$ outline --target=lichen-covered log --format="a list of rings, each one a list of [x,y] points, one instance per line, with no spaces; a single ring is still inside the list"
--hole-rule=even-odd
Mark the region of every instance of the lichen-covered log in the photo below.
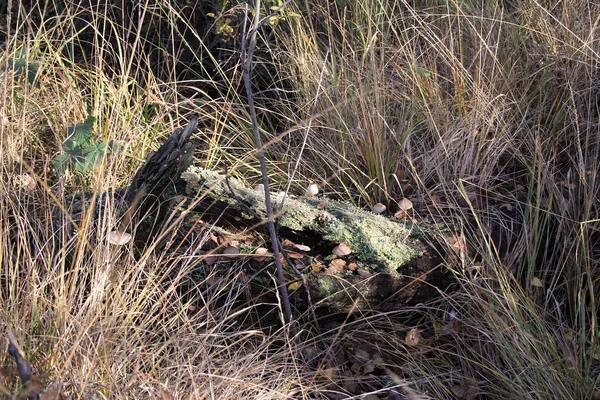
[[[329,270],[310,272],[308,282],[315,301],[326,299],[339,309],[346,309],[355,302],[360,306],[385,308],[394,307],[413,298],[428,280],[428,274],[434,267],[423,229],[408,220],[396,221],[361,209],[351,204],[322,197],[300,197],[290,196],[285,199],[285,204],[278,216],[280,225],[290,231],[308,233],[333,246],[342,243],[350,247],[352,251],[349,257],[358,262],[358,268],[337,275]],[[187,183],[188,196],[204,196],[214,202],[237,211],[241,215],[248,214],[247,207],[260,216],[264,216],[264,192],[250,189],[234,178],[229,178],[227,183],[224,174],[192,166],[181,175]],[[280,205],[283,195],[272,194],[273,202]]]
[[[296,267],[302,270],[302,280],[315,303],[331,305],[336,309],[346,311],[354,307],[387,309],[399,307],[411,300],[424,299],[424,291],[434,291],[437,284],[446,285],[435,266],[439,264],[428,250],[430,239],[426,226],[412,223],[410,219],[397,221],[361,209],[350,204],[322,197],[306,197],[287,196],[283,210],[277,214],[280,227],[280,238],[300,242],[306,240],[315,246]],[[190,166],[194,148],[190,138],[197,125],[193,119],[186,127],[177,129],[157,151],[149,157],[136,174],[131,185],[111,193],[83,196],[73,203],[80,207],[66,207],[67,210],[80,210],[70,216],[76,222],[78,214],[91,207],[99,212],[106,196],[114,196],[119,209],[120,223],[115,227],[121,233],[136,225],[136,242],[141,248],[155,239],[161,225],[161,219],[172,212],[171,198],[184,194],[196,200],[201,198],[199,210],[221,216],[229,214],[228,222],[241,228],[259,223],[265,217],[264,192],[247,188],[238,180],[231,178],[227,181],[225,175],[218,172]],[[341,259],[353,268],[332,268],[335,256],[331,255],[332,247],[344,243],[352,252]],[[284,196],[272,194],[276,210]],[[290,284],[301,279],[289,270]],[[301,290],[294,294],[299,301]]]

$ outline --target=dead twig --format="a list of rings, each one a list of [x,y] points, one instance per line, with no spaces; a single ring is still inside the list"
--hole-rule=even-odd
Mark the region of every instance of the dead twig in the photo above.
[[[244,23],[244,38],[241,51],[243,73],[243,77],[248,100],[248,107],[251,117],[253,132],[262,174],[265,194],[265,206],[267,215],[267,219],[266,223],[271,237],[272,247],[276,269],[276,276],[278,288],[283,308],[284,320],[287,324],[292,322],[292,315],[286,283],[280,256],[277,231],[275,227],[275,220],[270,195],[270,188],[268,175],[264,153],[264,148],[261,141],[253,95],[252,80],[253,53],[256,46],[256,37],[257,29],[260,24],[260,0],[256,0],[253,27],[248,38],[245,37],[246,26]]]

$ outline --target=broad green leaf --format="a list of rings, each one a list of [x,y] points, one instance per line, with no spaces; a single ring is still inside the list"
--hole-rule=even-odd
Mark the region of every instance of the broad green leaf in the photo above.
[[[90,115],[86,119],[83,123],[79,123],[74,126],[67,127],[67,137],[74,141],[77,146],[86,146],[90,143],[92,135],[92,129],[95,122],[96,118]]]
[[[89,146],[85,148],[84,152],[85,163],[89,165],[88,169],[99,162],[103,158],[106,153],[107,145],[101,142],[99,142]]]
[[[54,165],[55,168],[58,175],[63,175],[66,171],[68,169],[70,162],[70,156],[67,154],[62,153],[56,156],[53,161]]]

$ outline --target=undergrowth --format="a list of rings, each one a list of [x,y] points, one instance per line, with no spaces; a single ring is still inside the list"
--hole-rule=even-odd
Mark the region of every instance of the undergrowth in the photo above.
[[[9,1],[1,22],[4,51],[0,58],[0,154],[3,162],[0,177],[0,328],[14,331],[33,366],[40,386],[67,398],[386,398],[393,387],[408,398],[580,399],[600,397],[599,295],[598,162],[600,158],[598,4],[586,1],[348,1],[263,4],[261,15],[273,14],[259,31],[253,82],[260,128],[274,188],[285,188],[292,174],[291,192],[302,193],[310,182],[318,184],[325,194],[368,208],[381,201],[393,215],[403,197],[412,200],[420,223],[458,227],[462,256],[448,258],[443,266],[458,278],[454,289],[426,303],[391,312],[356,313],[337,325],[317,327],[310,318],[300,320],[297,335],[263,318],[264,309],[277,309],[279,304],[248,297],[245,263],[235,263],[226,272],[205,262],[192,247],[173,243],[137,252],[132,244],[119,247],[109,244],[115,205],[108,198],[99,216],[88,213],[74,231],[66,221],[68,196],[77,191],[103,192],[126,184],[145,158],[171,131],[194,115],[199,119],[197,165],[225,170],[253,185],[260,180],[239,60],[243,30],[254,8],[241,3],[205,4],[182,2],[99,4],[73,0],[30,6]],[[90,116],[95,116],[87,143],[118,143],[121,151],[104,154],[81,171],[56,171],[54,160],[62,155],[71,128]],[[0,393],[10,397],[21,390],[6,367],[0,376]],[[361,367],[346,369],[339,353],[353,353]],[[163,229],[166,236],[182,227],[176,218]],[[0,355],[4,367],[12,362],[3,344]]]

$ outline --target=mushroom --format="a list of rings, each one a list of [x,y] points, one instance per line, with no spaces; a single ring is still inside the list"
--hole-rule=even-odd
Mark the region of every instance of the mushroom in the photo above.
[[[121,232],[118,230],[114,230],[116,231],[111,231],[108,235],[108,240],[110,244],[121,246],[127,243],[131,240],[132,235],[126,232]]]
[[[256,261],[260,262],[264,261],[267,258],[268,250],[269,249],[260,247],[256,249],[254,254],[255,254],[252,258]]]
[[[386,210],[386,206],[381,203],[376,203],[372,208],[372,212],[376,214],[380,214],[384,212]]]
[[[405,211],[409,210],[413,208],[413,204],[412,201],[406,198],[402,198],[404,199],[399,200],[398,205],[399,208]]]
[[[225,248],[222,253],[224,256],[231,257],[239,256],[240,254],[240,253],[239,249],[233,246],[229,246]]]
[[[340,245],[335,246],[333,250],[332,249],[332,253],[338,256],[344,256],[348,255],[353,252],[352,251],[350,247],[342,243],[338,244]]]
[[[317,195],[319,191],[318,186],[315,184],[311,184],[307,187],[307,191],[308,195],[313,196]]]

